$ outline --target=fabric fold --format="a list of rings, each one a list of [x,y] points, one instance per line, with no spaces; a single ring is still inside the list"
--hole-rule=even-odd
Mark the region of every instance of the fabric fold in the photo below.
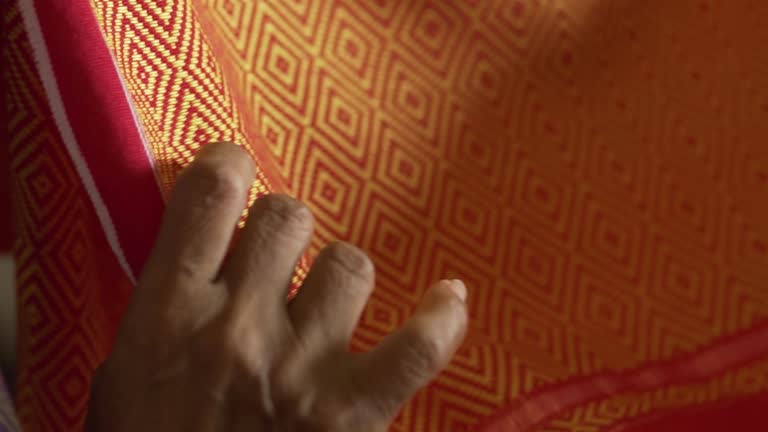
[[[768,54],[753,48],[764,40],[768,5],[748,0],[723,2],[598,0],[388,1],[36,0],[16,2],[8,13],[9,145],[18,232],[20,363],[18,403],[21,422],[28,431],[77,430],[87,409],[89,376],[106,354],[152,241],[173,180],[201,146],[212,141],[234,141],[248,148],[261,168],[250,199],[269,192],[287,192],[308,203],[317,218],[317,235],[293,282],[298,287],[315,252],[332,240],[349,241],[369,252],[377,268],[377,287],[351,344],[354,350],[370,349],[405,321],[432,280],[459,278],[468,286],[471,325],[467,340],[448,369],[404,408],[392,431],[617,430],[688,423],[698,410],[742,409],[745,396],[763,399],[768,389],[768,357],[763,347],[768,306],[764,282],[768,276],[767,110],[763,70]]]

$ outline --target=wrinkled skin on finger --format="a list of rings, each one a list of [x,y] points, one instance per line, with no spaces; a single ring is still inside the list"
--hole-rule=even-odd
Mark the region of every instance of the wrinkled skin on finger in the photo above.
[[[349,353],[350,336],[374,287],[375,268],[365,253],[349,244],[333,243],[320,252],[296,299],[287,305],[285,299],[295,266],[314,233],[312,214],[304,205],[285,195],[269,195],[256,201],[234,246],[231,241],[256,171],[248,154],[234,144],[219,143],[205,146],[178,180],[168,206],[161,231],[122,324],[113,352],[95,375],[86,429],[90,432],[261,431],[385,431],[403,403],[444,368],[463,339],[467,323],[466,290],[461,281],[441,281],[432,286],[411,320],[368,353]]]

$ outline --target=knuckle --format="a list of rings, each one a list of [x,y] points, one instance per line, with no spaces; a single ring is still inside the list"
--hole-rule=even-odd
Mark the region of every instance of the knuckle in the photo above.
[[[177,280],[186,281],[192,281],[197,280],[201,273],[199,264],[195,263],[188,259],[182,259],[176,264],[175,271],[173,274]]]
[[[242,327],[242,325],[236,323],[232,320],[233,322],[224,327],[218,339],[218,344],[220,345],[220,349],[232,355],[238,356],[244,353],[245,349],[245,342],[251,339],[246,337],[248,333]]]
[[[385,423],[386,415],[381,415],[386,411],[378,410],[365,398],[359,398],[360,393],[352,389],[351,385],[337,385],[338,381],[327,381],[323,378],[318,377],[316,372],[303,370],[296,374],[289,374],[287,379],[273,381],[275,390],[273,394],[278,412],[290,412],[295,419],[294,430],[309,431],[333,431],[386,430],[379,427],[373,429],[369,426]],[[314,365],[326,369],[325,365]],[[286,377],[278,373],[281,378]]]
[[[219,348],[230,358],[239,358],[242,354],[243,349],[242,344],[242,340],[240,332],[227,329],[221,336],[218,342]]]
[[[361,278],[368,279],[372,278],[374,274],[374,266],[370,258],[365,252],[350,244],[341,242],[336,242],[327,246],[324,252],[329,260],[331,262],[341,267],[348,272]]]
[[[344,431],[359,430],[358,427],[362,424],[360,412],[355,403],[344,401],[332,397],[314,405],[309,413],[305,414],[304,419],[304,423],[311,430],[323,430]]]
[[[226,164],[220,163],[217,161],[199,161],[190,166],[187,176],[188,180],[193,189],[192,193],[198,193],[204,196],[208,205],[215,205],[219,200],[234,199],[241,199],[247,192],[249,180],[245,178],[240,171]]]
[[[267,359],[268,347],[264,346],[262,337],[255,337],[252,329],[237,322],[238,320],[233,319],[208,338],[200,347],[201,355],[216,356],[222,363],[252,377],[259,377],[258,372],[267,369]]]
[[[443,367],[440,347],[434,339],[425,335],[418,331],[412,330],[409,338],[409,342],[404,350],[403,357],[403,365],[406,375],[415,380],[424,380],[430,377]]]
[[[311,212],[307,207],[297,200],[282,194],[271,194],[259,199],[258,202],[265,212],[266,216],[276,228],[291,231],[307,232],[313,230],[313,217]]]

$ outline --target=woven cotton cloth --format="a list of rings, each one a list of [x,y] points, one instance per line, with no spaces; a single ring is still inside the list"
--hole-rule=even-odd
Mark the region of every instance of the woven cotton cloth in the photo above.
[[[21,432],[15,411],[14,404],[5,382],[4,377],[0,373],[0,432]]]
[[[27,431],[77,430],[86,412],[91,372],[108,354],[119,320],[152,243],[168,193],[178,172],[204,143],[223,140],[239,142],[255,156],[260,171],[252,196],[275,191],[290,193],[308,203],[317,218],[317,236],[294,281],[298,287],[314,254],[330,240],[347,240],[369,251],[377,267],[377,286],[353,340],[354,349],[369,349],[404,322],[432,280],[461,277],[469,288],[470,329],[466,341],[447,370],[404,408],[392,431],[529,431],[706,430],[731,417],[759,429],[768,419],[761,406],[768,388],[768,63],[768,3],[761,1],[500,0],[252,1],[208,0],[27,0],[5,11],[9,142],[17,232],[20,371],[17,396],[20,419]]]

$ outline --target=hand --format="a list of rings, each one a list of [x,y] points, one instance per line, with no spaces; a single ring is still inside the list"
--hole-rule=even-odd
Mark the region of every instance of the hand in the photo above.
[[[356,355],[348,351],[350,338],[374,284],[374,268],[367,255],[349,244],[335,243],[321,251],[295,300],[285,303],[292,273],[313,232],[313,218],[307,207],[284,195],[269,195],[254,202],[244,230],[230,249],[233,235],[256,171],[248,154],[233,144],[207,145],[180,177],[168,205],[163,226],[122,325],[113,352],[95,376],[86,430],[91,432],[264,431],[385,431],[403,403],[447,364],[464,336],[467,319],[464,285],[458,281],[442,281],[433,286],[411,320],[372,351]]]

